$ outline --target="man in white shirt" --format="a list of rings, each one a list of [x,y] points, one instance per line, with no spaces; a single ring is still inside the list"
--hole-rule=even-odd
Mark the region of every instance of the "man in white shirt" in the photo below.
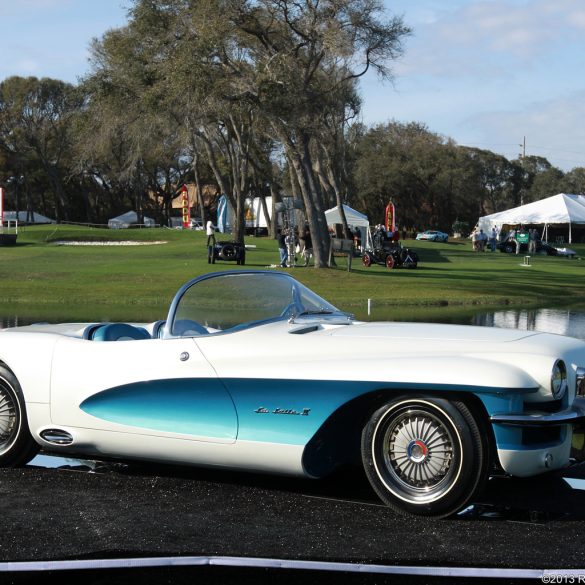
[[[215,245],[216,242],[215,237],[215,225],[214,227],[212,220],[208,220],[206,226],[207,242],[207,246],[209,247],[211,241],[211,245]]]

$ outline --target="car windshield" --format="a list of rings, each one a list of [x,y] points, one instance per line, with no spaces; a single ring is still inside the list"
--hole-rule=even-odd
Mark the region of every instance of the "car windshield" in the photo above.
[[[339,310],[293,278],[283,273],[257,271],[253,272],[237,271],[203,276],[188,283],[177,293],[169,314],[169,330],[171,336],[215,333],[244,328],[276,320],[295,318],[305,319],[347,316]]]

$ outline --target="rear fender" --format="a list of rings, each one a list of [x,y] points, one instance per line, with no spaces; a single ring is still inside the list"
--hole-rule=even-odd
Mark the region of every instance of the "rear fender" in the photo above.
[[[2,332],[0,336],[0,362],[13,372],[21,387],[26,403],[50,403],[50,378],[54,346],[59,336],[48,334],[39,334],[12,332]]]

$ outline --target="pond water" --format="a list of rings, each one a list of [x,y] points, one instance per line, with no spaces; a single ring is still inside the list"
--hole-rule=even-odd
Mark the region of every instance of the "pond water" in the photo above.
[[[471,308],[451,307],[374,307],[370,315],[364,309],[354,311],[358,319],[369,321],[398,321],[447,323],[531,330],[566,335],[585,340],[585,305],[573,305],[562,307],[551,308],[509,309],[488,309],[476,306]],[[88,309],[87,317],[83,318],[78,313],[70,315],[62,314],[43,317],[42,308],[31,315],[18,316],[13,308],[5,309],[0,305],[0,329],[42,322],[56,323],[63,322],[91,322],[124,320],[119,315],[96,317],[100,312]],[[154,310],[146,310],[128,317],[134,322],[148,322],[167,317]]]
[[[462,309],[455,307],[376,307],[368,317],[367,311],[356,311],[357,319],[370,320],[409,321],[461,324],[540,331],[571,336],[585,340],[585,305],[557,308],[513,309],[488,309],[476,307]],[[89,322],[109,319],[96,317],[101,311],[88,309],[86,318],[80,318],[79,314],[61,314],[42,318],[43,311],[39,310],[32,316],[17,316],[12,309],[3,309],[0,304],[0,329],[31,324],[37,322]],[[90,460],[70,459],[41,453],[29,464],[33,466],[50,467],[60,467],[93,473],[107,472],[113,469],[111,464]],[[158,319],[157,311],[147,311],[132,316],[135,321],[149,321]]]
[[[508,310],[479,313],[472,318],[471,323],[476,325],[539,331],[565,335],[585,340],[585,307],[575,308],[544,308],[529,310]]]

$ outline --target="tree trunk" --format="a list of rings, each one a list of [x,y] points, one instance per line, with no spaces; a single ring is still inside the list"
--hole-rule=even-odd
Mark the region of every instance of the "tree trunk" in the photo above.
[[[326,172],[323,168],[323,165],[319,153],[315,162],[315,169],[319,177],[321,183],[327,191],[331,193],[339,210],[342,223],[343,234],[345,239],[351,239],[350,232],[345,213],[340,189],[331,167],[331,161],[328,155],[326,158]]]
[[[315,268],[324,268],[328,266],[329,246],[330,239],[323,210],[321,209],[315,193],[313,177],[307,175],[307,165],[303,163],[302,157],[296,152],[292,152],[292,162],[297,178],[305,206],[307,220],[312,239],[315,262]]]
[[[270,220],[269,224],[270,228],[269,236],[275,239],[277,234],[278,228],[278,215],[276,211],[276,204],[280,202],[280,194],[275,187],[273,183],[270,183],[270,191],[272,199],[272,206]]]
[[[193,164],[192,166],[194,175],[196,194],[197,199],[199,207],[201,220],[203,227],[207,226],[206,225],[206,216],[203,196],[198,169],[198,155],[195,151],[193,158]]]
[[[271,231],[271,221],[266,201],[266,197],[262,196],[260,196],[260,202],[262,210],[262,211],[266,225],[269,226],[269,230]],[[269,235],[271,235],[270,233],[269,231]]]
[[[58,169],[46,162],[45,167],[55,193],[55,218],[58,224],[62,219],[69,220],[69,213],[66,196]]]

